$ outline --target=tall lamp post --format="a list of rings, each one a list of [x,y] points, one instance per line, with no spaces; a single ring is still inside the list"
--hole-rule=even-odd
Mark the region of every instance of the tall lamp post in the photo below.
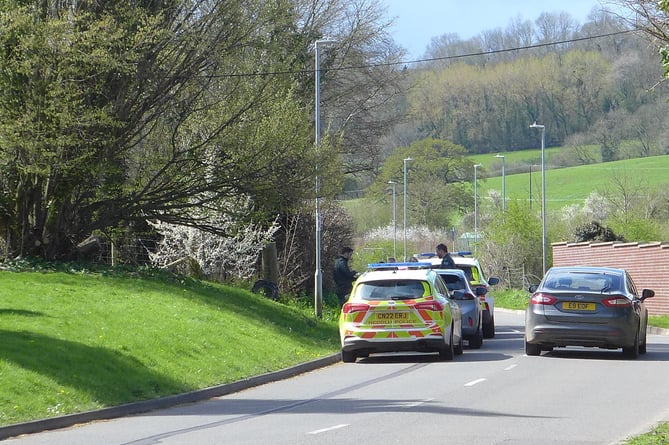
[[[534,128],[541,129],[541,167],[542,189],[542,207],[541,211],[542,223],[542,260],[543,274],[545,275],[546,271],[547,259],[546,255],[547,251],[546,221],[546,193],[545,170],[545,125],[538,125],[536,122],[530,125],[530,128]]]
[[[505,156],[503,155],[498,154],[494,157],[503,159],[502,160],[502,206],[504,213],[506,209],[506,196],[505,175]]]
[[[408,195],[407,191],[408,177],[407,162],[414,160],[410,157],[403,160],[404,162],[404,200],[403,223],[404,238],[403,255],[403,261],[407,261],[407,211]]]
[[[478,168],[482,166],[482,164],[476,164],[472,167],[474,167],[474,196],[475,200],[474,219],[474,227],[475,243],[479,242],[478,241],[478,203],[477,180],[477,172]]]
[[[316,181],[316,240],[315,247],[316,253],[315,276],[315,289],[314,293],[315,305],[315,313],[316,317],[322,317],[322,303],[323,299],[321,261],[321,222],[320,199],[320,179],[317,172]],[[314,42],[315,64],[315,148],[319,152],[320,144],[320,134],[321,130],[320,125],[320,60],[319,45],[327,45],[335,43],[335,40],[329,39],[319,39]]]
[[[533,165],[531,163],[529,166],[529,208],[532,209],[532,169]]]
[[[393,209],[393,258],[397,258],[396,244],[397,232],[396,206],[396,188],[397,182],[391,180],[387,183],[392,185]]]

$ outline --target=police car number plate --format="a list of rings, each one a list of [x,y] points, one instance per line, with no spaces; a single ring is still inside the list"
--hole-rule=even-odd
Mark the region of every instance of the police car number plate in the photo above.
[[[410,312],[380,312],[374,314],[373,323],[380,324],[390,324],[406,322],[410,320]]]

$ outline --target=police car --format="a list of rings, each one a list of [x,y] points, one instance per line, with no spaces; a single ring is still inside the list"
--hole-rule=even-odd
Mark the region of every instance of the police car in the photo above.
[[[468,278],[472,288],[479,296],[483,313],[483,324],[482,328],[483,337],[488,339],[495,337],[494,298],[489,292],[489,286],[498,284],[499,278],[486,278],[479,262],[476,258],[471,256],[471,252],[467,251],[451,252],[452,259],[458,268],[464,271]],[[415,256],[419,261],[432,262],[433,268],[441,266],[441,259],[438,258],[434,252],[416,254]],[[485,293],[476,290],[479,289],[485,289]]]
[[[342,362],[355,362],[358,357],[366,357],[373,353],[410,351],[425,352],[437,352],[443,360],[452,360],[454,355],[463,353],[462,319],[459,307],[451,297],[445,284],[428,262],[409,262],[405,263],[381,263],[368,265],[367,271],[356,280],[349,298],[342,308],[339,321],[339,328]]]

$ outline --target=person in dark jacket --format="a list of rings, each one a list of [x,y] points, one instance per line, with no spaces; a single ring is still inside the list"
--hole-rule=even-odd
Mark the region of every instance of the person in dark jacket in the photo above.
[[[343,306],[352,289],[353,281],[357,278],[358,274],[355,270],[350,269],[348,262],[351,258],[353,251],[353,249],[349,247],[343,247],[340,252],[340,255],[335,259],[334,268],[334,278],[336,290],[336,294],[339,300],[340,306]]]
[[[456,266],[452,258],[448,252],[448,247],[444,244],[439,244],[436,248],[436,252],[438,257],[442,259],[441,266],[442,268],[451,269],[455,269]]]

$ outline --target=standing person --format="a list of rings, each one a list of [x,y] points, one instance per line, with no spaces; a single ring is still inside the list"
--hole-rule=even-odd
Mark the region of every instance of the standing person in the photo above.
[[[452,258],[448,252],[448,248],[444,243],[437,245],[436,250],[437,256],[442,259],[441,266],[444,268],[451,269],[455,269],[456,266]]]
[[[358,275],[356,271],[350,269],[348,262],[351,258],[353,251],[353,249],[349,247],[343,247],[340,251],[340,255],[335,259],[334,268],[334,279],[336,287],[336,294],[339,300],[340,308],[346,302],[347,298],[351,291],[353,282]]]

